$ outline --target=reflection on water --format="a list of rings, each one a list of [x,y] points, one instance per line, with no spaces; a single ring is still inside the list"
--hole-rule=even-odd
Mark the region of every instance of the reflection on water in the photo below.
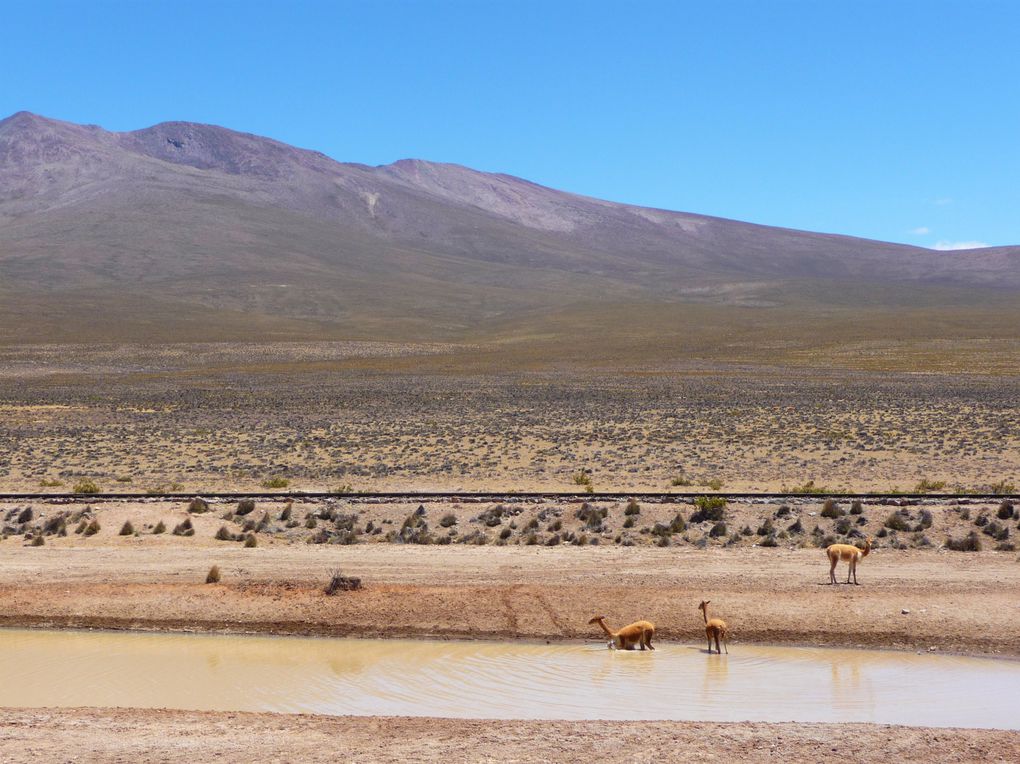
[[[1013,706],[1020,681],[1020,662],[889,652],[735,645],[730,655],[711,655],[690,646],[659,643],[655,652],[608,651],[603,645],[550,645],[394,640],[344,640],[233,636],[0,630],[0,706],[111,706],[368,715],[417,715],[477,718],[750,720],[762,721],[849,721],[941,726],[1020,728]]]

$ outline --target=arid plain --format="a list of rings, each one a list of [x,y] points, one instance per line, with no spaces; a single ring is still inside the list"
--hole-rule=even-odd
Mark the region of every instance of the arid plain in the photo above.
[[[777,490],[989,493],[1015,491],[1020,383],[1011,376],[847,371],[712,363],[632,369],[571,363],[512,373],[479,367],[477,350],[438,345],[288,343],[264,347],[224,344],[139,348],[7,347],[0,387],[5,491],[71,493],[85,481],[107,493],[343,490],[335,499],[198,502],[157,500],[51,502],[44,499],[0,503],[0,590],[4,626],[201,631],[303,635],[566,641],[599,638],[587,624],[593,603],[614,622],[653,617],[662,640],[696,644],[704,637],[696,602],[709,596],[732,626],[731,650],[750,643],[863,647],[1018,658],[1019,511],[1000,499],[825,501],[824,497],[772,502],[584,501],[585,490],[703,493]],[[271,749],[277,757],[314,761],[323,736],[341,735],[350,755],[370,759],[473,760],[615,752],[640,760],[675,758],[677,740],[707,756],[812,761],[847,739],[866,757],[888,752],[892,730],[902,760],[1012,760],[1020,750],[1017,733],[856,725],[489,721],[345,718],[190,712],[13,709],[4,712],[0,746],[9,761],[63,758],[80,724],[116,733],[117,744],[88,751],[96,760],[174,760],[168,740],[187,729],[189,754],[237,762]],[[872,536],[875,550],[859,566],[861,587],[830,586],[823,546],[838,541],[859,543]],[[503,491],[503,502],[376,501],[357,496],[359,490]],[[362,579],[363,589],[327,597],[322,588],[334,567]],[[514,491],[577,491],[577,499],[520,501]],[[241,723],[258,739],[242,744],[223,731]],[[204,583],[212,565],[221,569],[219,583]]]

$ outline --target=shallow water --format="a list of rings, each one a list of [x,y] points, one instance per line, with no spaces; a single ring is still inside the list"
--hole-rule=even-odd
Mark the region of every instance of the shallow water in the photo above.
[[[661,643],[654,652],[617,652],[598,645],[543,645],[518,643],[340,639],[20,630],[0,630],[0,706],[41,707],[105,706],[368,715],[392,715],[532,719],[639,719],[855,722],[1020,729],[1015,703],[1020,694],[1020,662],[897,652],[733,645],[730,655],[708,655],[702,647]]]

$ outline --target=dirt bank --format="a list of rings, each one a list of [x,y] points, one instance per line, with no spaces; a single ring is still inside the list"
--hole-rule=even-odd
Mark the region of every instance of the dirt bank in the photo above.
[[[586,622],[596,610],[614,624],[645,617],[657,622],[660,640],[701,641],[704,633],[696,603],[711,598],[716,614],[730,621],[733,643],[754,642],[877,647],[1020,656],[1020,610],[1015,606],[1020,569],[1014,554],[889,550],[873,553],[860,564],[861,586],[829,586],[827,561],[820,550],[478,547],[419,547],[390,545],[193,548],[182,545],[145,548],[6,548],[0,562],[0,625],[241,631],[315,635],[545,639],[594,639],[598,634]],[[321,593],[329,568],[338,565],[365,582],[364,590],[328,597]],[[221,584],[202,583],[212,563],[222,570]]]
[[[387,761],[458,762],[499,760],[507,762],[600,760],[655,761],[757,761],[818,762],[850,752],[858,762],[881,759],[902,762],[1016,761],[1020,755],[1020,733],[996,731],[892,727],[876,725],[646,722],[551,722],[311,716],[108,709],[30,710],[0,709],[0,759],[11,764],[84,760],[92,762],[216,762],[285,761],[315,762],[354,761]]]

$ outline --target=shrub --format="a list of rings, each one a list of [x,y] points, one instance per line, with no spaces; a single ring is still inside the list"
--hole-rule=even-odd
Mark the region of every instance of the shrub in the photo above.
[[[831,492],[827,487],[820,486],[816,486],[813,480],[808,480],[806,483],[800,486],[794,486],[790,491],[791,493],[800,494],[823,494]]]
[[[499,537],[501,540],[505,540],[509,538],[512,534],[512,530],[508,527],[504,527],[500,532]]]
[[[217,565],[213,565],[210,569],[206,577],[205,582],[208,584],[212,584],[219,583],[221,579],[220,569]]]
[[[709,535],[714,538],[727,535],[728,531],[725,522],[720,521],[720,522],[715,523],[709,532]]]
[[[339,568],[330,571],[330,578],[324,590],[326,596],[332,596],[341,591],[350,591],[362,589],[362,583],[360,578],[344,576]]]
[[[1009,542],[1005,542],[997,544],[994,550],[1012,552],[1016,551],[1016,544]]]
[[[845,535],[849,533],[852,528],[850,518],[844,517],[837,520],[834,527],[835,532],[842,535]]]
[[[86,536],[91,536],[96,534],[102,529],[97,519],[92,519],[88,524],[83,530],[83,534]]]
[[[768,536],[774,534],[774,524],[770,518],[766,518],[762,525],[757,529],[756,534],[759,536]]]
[[[175,526],[172,532],[174,536],[194,536],[194,528],[189,517],[185,519],[185,520]]]
[[[448,513],[442,517],[440,521],[440,527],[448,528],[458,523],[456,516],[452,513]]]
[[[1007,501],[1003,501],[1000,505],[997,511],[997,517],[1004,520],[1011,519],[1014,515],[1014,508],[1013,504]]]
[[[334,493],[341,495],[345,495],[353,493],[353,487],[349,484],[342,484],[335,489]]]
[[[631,498],[628,502],[626,507],[624,511],[625,516],[639,515],[641,511],[640,505],[638,503],[635,499]]]
[[[44,545],[45,543],[43,535],[40,533],[36,533],[33,537],[30,546],[36,547]]]
[[[914,493],[925,493],[942,490],[946,485],[945,481],[930,481],[926,479],[922,479],[916,484]]]
[[[257,546],[257,539],[255,535],[250,533],[245,536],[245,538],[243,546],[246,548],[253,548]]]
[[[861,515],[863,511],[863,505],[861,500],[856,499],[851,502],[850,515]]]
[[[135,529],[129,519],[123,523],[118,535],[125,536],[133,535],[135,533]]]
[[[991,486],[991,493],[997,495],[1008,494],[1012,494],[1016,492],[1016,486],[1004,480],[1001,480]]]
[[[981,550],[981,543],[976,532],[972,531],[965,538],[961,539],[946,538],[945,547],[953,551],[970,552],[976,552]]]
[[[166,530],[166,525],[161,519],[153,529],[152,533],[156,535],[163,534]]]
[[[84,494],[98,494],[100,490],[99,486],[92,480],[87,478],[83,478],[76,483],[73,488],[73,493]]]
[[[910,527],[904,517],[898,513],[892,513],[887,518],[884,524],[884,527],[895,531],[909,531]]]
[[[572,475],[572,480],[575,485],[587,487],[592,487],[592,479],[588,472],[582,469]]]
[[[723,486],[723,482],[717,478],[713,478],[704,484],[712,490],[716,491],[720,490]]]
[[[224,525],[219,528],[214,537],[216,540],[225,541],[231,541],[235,539],[233,535],[228,528]]]
[[[690,486],[694,483],[690,480],[683,476],[676,476],[671,479],[670,485],[674,487],[683,487]]]
[[[289,480],[282,477],[272,477],[274,478],[269,478],[262,481],[261,486],[268,489],[279,489],[289,487]]]
[[[190,513],[204,513],[208,512],[210,508],[208,502],[202,498],[196,497],[189,504],[187,510]]]
[[[683,533],[687,528],[687,524],[680,512],[677,512],[671,521],[669,527],[670,533]]]
[[[16,521],[19,524],[31,522],[34,517],[34,512],[31,506],[27,506],[18,513]]]
[[[691,516],[690,523],[699,523],[707,521],[717,522],[724,520],[725,514],[726,500],[722,497],[712,497],[702,496],[696,498],[694,504],[698,508]]]
[[[64,483],[57,479],[41,479],[39,485],[42,487],[58,487],[64,485]]]
[[[777,519],[785,517],[791,515],[791,508],[787,505],[783,503],[778,509],[775,515]]]
[[[799,517],[795,522],[788,526],[787,531],[791,533],[796,533],[798,534],[803,532],[803,525]]]
[[[842,517],[845,513],[838,503],[831,499],[826,499],[821,510],[820,515],[827,518],[837,518]]]
[[[559,519],[555,519],[546,529],[551,532],[559,532],[562,528],[562,521]]]
[[[764,547],[777,547],[778,543],[776,537],[773,535],[769,535],[763,539],[759,542],[759,546]]]
[[[549,546],[554,546],[560,544],[561,538],[559,534],[555,533],[547,540],[546,545]]]
[[[575,513],[575,517],[583,522],[586,529],[596,532],[601,532],[603,529],[603,520],[608,516],[608,510],[605,508],[598,508],[586,502]]]
[[[635,519],[632,517],[627,517],[624,521],[623,528],[630,528],[634,527],[635,523]]]
[[[255,510],[256,506],[254,499],[243,499],[239,501],[235,510],[235,515],[242,516],[249,514]]]
[[[931,527],[933,520],[933,516],[931,512],[925,508],[920,511],[920,522],[913,528],[916,533],[927,529]]]
[[[293,502],[287,502],[279,517],[280,522],[285,522],[290,520],[292,515],[293,506]]]

